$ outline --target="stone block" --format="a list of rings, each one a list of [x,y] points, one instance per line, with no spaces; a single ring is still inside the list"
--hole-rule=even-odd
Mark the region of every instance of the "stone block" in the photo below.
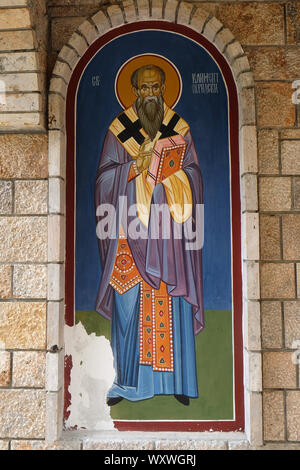
[[[191,440],[176,440],[166,439],[164,440],[157,440],[155,443],[155,450],[163,450],[161,451],[168,450],[219,450],[223,451],[228,449],[224,440],[209,440],[211,439],[203,440],[195,440],[197,439]]]
[[[112,23],[112,27],[116,27],[121,25],[124,24],[124,18],[122,12],[122,11],[119,5],[112,5],[107,8],[107,12],[109,16]]]
[[[228,59],[229,63],[233,63],[235,59],[236,59],[241,56],[244,55],[244,51],[239,42],[238,41],[234,41],[227,46],[224,54],[227,59]]]
[[[64,98],[60,95],[58,94],[50,93],[49,96],[49,115],[48,120],[49,128],[52,130],[56,130],[63,129],[65,124],[65,102]]]
[[[95,24],[100,34],[104,34],[106,31],[110,29],[110,24],[108,19],[104,13],[103,11],[99,10],[93,17],[92,15],[92,20]]]
[[[237,57],[233,62],[231,66],[233,73],[237,80],[241,74],[248,72],[250,72],[250,67],[248,59],[246,55],[245,55],[241,57]]]
[[[249,301],[245,300],[244,303],[243,328],[244,334],[244,347],[251,351],[261,351],[261,344],[260,311],[260,305],[258,301]]]
[[[281,239],[280,220],[280,216],[272,215],[260,215],[260,252],[262,260],[281,260]]]
[[[242,207],[242,211],[258,211],[258,199],[257,180],[257,176],[252,174],[244,174],[241,179]]]
[[[300,209],[300,179],[299,177],[295,177],[293,181],[294,181],[293,190],[293,205],[295,209]]]
[[[88,45],[85,39],[81,36],[75,32],[71,37],[69,41],[68,40],[68,44],[74,48],[81,57],[86,51],[88,47]]]
[[[4,83],[6,93],[7,92],[12,92],[16,93],[27,92],[32,92],[39,91],[39,86],[38,75],[35,73],[18,73],[14,74],[1,74],[1,79]]]
[[[0,113],[0,127],[5,129],[8,132],[16,132],[24,131],[29,132],[38,131],[45,131],[45,115],[40,111],[38,112],[28,112],[24,113],[22,112],[18,112]]]
[[[262,420],[262,394],[246,390],[245,397],[245,412],[246,410],[245,430],[251,445],[255,447],[263,445],[263,435],[262,431],[263,427]]]
[[[287,38],[287,40],[289,44],[299,44],[300,42],[300,7],[299,3],[292,1],[287,2],[286,15]]]
[[[56,353],[48,352],[46,356],[46,390],[50,392],[55,392],[60,390],[63,384],[64,360],[64,351],[62,350]]]
[[[84,21],[86,17],[80,16],[82,17],[78,17],[72,16],[74,17],[70,17],[54,18],[51,21],[51,33],[52,49],[57,52],[61,50],[64,45],[69,41],[72,35],[76,30]]]
[[[291,85],[290,83],[276,82],[260,82],[256,84],[257,110],[257,114],[258,124],[262,127],[293,127],[295,122],[295,107],[292,101]]]
[[[218,10],[218,18],[239,40],[243,44],[254,45],[256,44],[261,45],[284,44],[284,10],[282,5],[274,3],[266,4],[259,2],[239,3],[220,3]]]
[[[98,32],[95,26],[90,23],[89,21],[85,21],[82,25],[80,25],[78,29],[80,32],[85,38],[88,43],[88,44],[92,44],[98,37]]]
[[[255,101],[254,88],[245,88],[240,91],[240,121],[241,125],[245,126],[249,126],[253,125],[256,121],[255,110]],[[239,60],[241,59],[237,59],[234,64]],[[245,67],[245,72],[247,69]],[[234,71],[234,65],[233,68]]]
[[[46,304],[42,302],[2,302],[0,305],[0,339],[7,349],[44,349],[46,344]]]
[[[19,29],[31,28],[31,22],[29,14],[29,10],[26,8],[15,8],[13,9],[1,9],[0,22],[0,30]]]
[[[16,298],[36,298],[34,299],[42,298],[46,298],[47,294],[47,269],[45,265],[30,265],[26,264],[24,265],[15,265],[13,273],[13,296]]]
[[[58,177],[65,178],[66,167],[65,144],[65,135],[60,131],[51,130],[53,131],[49,131],[49,177]]]
[[[300,241],[299,237],[300,229],[300,214],[284,214],[282,217],[283,244],[283,257],[287,260],[300,259]]]
[[[193,4],[192,4],[185,2],[180,2],[180,4],[177,15],[177,23],[180,24],[189,25],[191,15],[193,8]]]
[[[45,392],[38,390],[0,390],[0,438],[29,438],[41,439],[45,436]]]
[[[257,135],[255,126],[249,126],[247,125],[242,127],[240,135],[241,145],[241,151],[240,170],[242,175],[245,173],[257,173]]]
[[[258,153],[259,169],[259,173],[264,174],[279,174],[279,155],[278,130],[269,130],[265,129],[258,132]]]
[[[254,81],[252,72],[248,71],[243,71],[237,78],[237,82],[239,90],[240,89],[246,88],[250,88],[254,87]]]
[[[63,216],[57,215],[49,215],[48,220],[48,262],[60,262],[64,261],[65,253],[65,220]]]
[[[300,140],[298,141],[281,141],[281,152],[282,170],[282,174],[287,174],[300,175]]]
[[[296,391],[291,391],[287,392],[286,407],[287,405],[287,437],[289,441],[300,441],[300,390]]]
[[[47,135],[15,134],[7,134],[5,135],[0,135],[0,146],[1,150],[0,155],[0,178],[46,178],[48,175],[47,160],[47,155],[48,151],[47,147],[48,143]]]
[[[8,181],[0,181],[0,215],[9,214],[12,212],[12,182]]]
[[[262,362],[261,353],[259,352],[244,351],[244,356],[245,376],[248,377],[248,384],[246,381],[245,385],[249,391],[254,392],[260,392],[262,389]]]
[[[296,264],[297,280],[297,297],[300,298],[300,263],[298,263]]]
[[[41,95],[38,93],[18,93],[16,94],[7,94],[5,101],[6,102],[0,103],[0,112],[37,112],[42,109],[41,100]]]
[[[4,351],[0,351],[0,387],[8,387],[10,386],[11,378],[11,356],[10,352]]]
[[[52,77],[50,84],[50,88],[49,90],[54,93],[57,93],[63,96],[63,98],[65,98],[67,93],[67,85],[63,78],[57,77]]]
[[[70,69],[73,69],[77,63],[79,59],[79,57],[77,53],[71,48],[66,45],[64,45],[59,54],[59,58],[68,63]]]
[[[204,27],[209,17],[209,13],[201,8],[200,6],[196,11],[192,18],[190,26],[197,31],[197,32],[202,33]],[[167,19],[169,18],[164,17]]]
[[[33,50],[34,48],[34,44],[33,35],[31,30],[23,30],[19,31],[2,31],[0,35],[0,51],[4,51]]]
[[[280,299],[295,298],[295,269],[293,263],[263,263],[261,266],[261,295],[262,299]]]
[[[263,382],[264,388],[289,389],[296,388],[297,384],[296,367],[292,360],[292,354],[289,352],[265,352],[263,355]]]
[[[214,40],[214,43],[220,51],[221,52],[223,53],[226,46],[234,40],[234,37],[231,31],[226,28],[224,28],[218,32]]]
[[[13,353],[13,364],[12,387],[22,387],[43,388],[45,385],[45,352],[18,351]]]
[[[63,423],[64,394],[62,389],[58,392],[47,392],[46,397],[46,405],[47,409],[46,422],[46,444],[52,445],[53,443],[61,438]]]
[[[64,295],[64,268],[62,264],[48,264],[48,300],[53,301],[59,301],[63,299]]]
[[[283,392],[279,391],[266,391],[263,395],[263,401],[264,423],[264,439],[267,441],[281,441],[285,440],[285,424],[284,397]]]
[[[36,440],[13,440],[11,444],[11,450],[20,451],[72,451],[81,450],[81,442],[63,441],[56,441],[52,443],[47,443],[46,441]]]
[[[247,54],[251,68],[253,72],[255,80],[296,80],[299,76],[300,58],[297,49],[290,47],[260,47],[254,48],[246,48]]]
[[[284,140],[290,139],[293,140],[300,140],[300,129],[298,128],[299,129],[293,128],[295,129],[285,129],[281,130],[281,139]]]
[[[0,68],[3,73],[12,72],[34,71],[38,69],[36,53],[34,52],[11,52],[9,53],[0,53]]]
[[[285,336],[285,347],[288,348],[294,349],[297,342],[300,344],[300,301],[293,301],[289,302],[284,302],[284,314]]]
[[[132,0],[126,0],[122,2],[126,19],[127,22],[129,23],[133,22],[137,20],[137,15],[136,11],[135,4]]]
[[[71,77],[72,71],[70,65],[69,65],[66,63],[59,60],[57,60],[54,67],[53,72],[54,75],[60,77],[66,82],[68,83]],[[76,56],[77,58],[79,57],[77,56]]]
[[[242,241],[242,254],[244,260],[259,260],[259,217],[257,213],[246,213],[242,215],[242,232],[243,236]]]
[[[291,195],[291,179],[288,177],[261,177],[259,180],[259,206],[261,211],[287,211],[291,210],[292,202]]]
[[[64,181],[59,178],[50,178],[49,181],[49,213],[52,214],[63,214],[64,212],[65,192],[65,186]]]
[[[64,342],[63,332],[64,328],[64,302],[48,302],[47,319],[47,349],[50,350],[53,348],[58,349],[62,349]]]
[[[9,441],[7,440],[0,440],[0,451],[5,451],[9,450]]]
[[[12,284],[12,267],[8,265],[0,265],[0,299],[7,299],[11,297],[12,296],[12,292],[11,288]]]
[[[138,16],[140,20],[148,20],[150,15],[150,4],[149,0],[136,0],[136,2],[138,10]],[[175,17],[175,9],[174,11],[174,19]]]
[[[151,18],[154,19],[162,19],[163,11],[163,3],[159,0],[152,0],[151,3]],[[184,9],[183,7],[183,11],[186,11],[185,7]]]
[[[48,209],[48,182],[44,180],[39,181],[15,181],[15,214],[46,214]]]
[[[229,441],[228,444],[228,450],[230,450],[245,451],[250,450],[251,447],[249,442],[246,440],[241,440],[237,441]]]
[[[260,294],[260,290],[259,267],[259,263],[252,261],[244,261],[243,265],[244,277],[246,286],[246,290],[244,294],[248,300],[255,300],[259,298]]]
[[[31,217],[0,217],[0,244],[1,248],[0,255],[0,262],[23,262],[27,261],[34,262],[43,262],[47,261],[47,221],[46,217]]]
[[[281,303],[272,301],[262,301],[261,304],[261,315],[262,337],[262,345],[263,349],[278,349],[282,348],[283,344],[282,335],[282,318]]]

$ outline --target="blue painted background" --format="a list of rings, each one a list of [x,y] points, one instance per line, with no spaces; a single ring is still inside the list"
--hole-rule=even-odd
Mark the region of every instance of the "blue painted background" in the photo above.
[[[204,184],[205,220],[205,240],[203,252],[204,288],[204,297],[205,309],[225,310],[232,308],[231,287],[230,196],[229,167],[227,94],[220,71],[210,55],[196,43],[182,36],[172,33],[160,31],[141,31],[123,36],[114,40],[97,53],[87,67],[80,82],[77,99],[76,184],[76,310],[93,310],[101,272],[95,228],[94,189],[95,177],[105,134],[111,122],[121,110],[114,91],[115,76],[124,62],[136,55],[144,53],[153,53],[163,55],[174,63],[181,73],[183,84],[183,90],[181,98],[175,109],[190,125],[200,163]],[[192,73],[213,73],[219,72],[219,94],[192,94]],[[97,75],[100,79],[100,87],[92,86],[92,80]]]

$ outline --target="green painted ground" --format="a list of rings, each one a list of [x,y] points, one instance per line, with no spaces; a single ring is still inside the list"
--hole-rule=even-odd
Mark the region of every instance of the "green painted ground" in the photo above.
[[[139,420],[163,420],[167,419],[178,420],[182,419],[209,420],[233,419],[233,375],[232,352],[232,326],[231,311],[207,310],[205,314],[206,325],[204,330],[196,337],[197,370],[198,376],[199,398],[190,400],[190,406],[186,407],[178,403],[174,396],[157,396],[151,399],[133,403],[125,400],[114,406],[111,410],[112,419]],[[110,340],[110,323],[94,311],[76,311],[76,323],[81,321],[89,335],[94,332],[97,336],[103,335]]]

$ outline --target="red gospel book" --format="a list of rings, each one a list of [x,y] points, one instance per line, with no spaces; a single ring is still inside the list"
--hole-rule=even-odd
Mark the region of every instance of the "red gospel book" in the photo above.
[[[162,139],[157,141],[154,147],[147,175],[147,180],[153,187],[175,172],[181,169],[187,145],[185,140],[180,134],[172,137]]]

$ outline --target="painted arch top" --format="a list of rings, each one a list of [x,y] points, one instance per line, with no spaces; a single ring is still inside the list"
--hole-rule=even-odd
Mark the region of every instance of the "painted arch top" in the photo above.
[[[100,11],[82,23],[66,45],[64,45],[58,57],[54,70],[50,86],[49,109],[49,130],[59,130],[64,128],[65,99],[70,78],[78,62],[88,49],[92,43],[110,30],[128,23],[143,21],[159,20],[184,25],[194,30],[202,35],[216,47],[226,58],[230,66],[237,85],[240,102],[240,113],[241,125],[254,125],[255,108],[254,101],[254,83],[248,60],[240,44],[229,30],[219,21],[206,11],[189,3],[172,0],[165,2],[161,0],[154,0],[150,3],[146,0],[125,0],[119,5],[113,5]],[[247,106],[243,106],[243,98],[247,100]],[[247,113],[243,112],[247,107]]]

